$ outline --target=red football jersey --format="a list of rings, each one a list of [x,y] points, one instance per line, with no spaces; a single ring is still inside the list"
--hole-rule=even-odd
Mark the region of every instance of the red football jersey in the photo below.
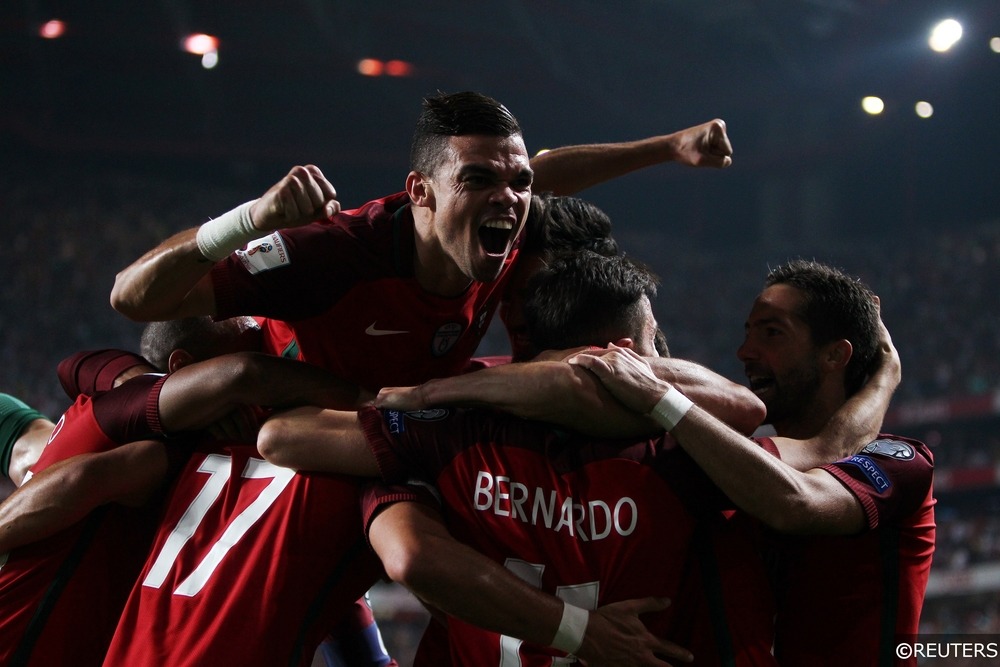
[[[155,523],[155,508],[140,510],[111,505],[95,511],[83,521],[55,535],[0,556],[0,664],[100,666],[127,596],[145,559]],[[133,439],[125,426],[142,419],[155,378],[144,378],[127,387],[93,397],[80,397],[60,419],[39,461],[32,468],[32,474],[77,454],[106,451]]]
[[[325,634],[354,607],[354,603],[376,580],[382,569],[367,545],[362,528],[357,481],[347,477],[300,473],[265,462],[252,445],[202,447],[193,455],[175,483],[147,561],[124,610],[105,664],[125,667],[172,665],[308,665]]]
[[[699,624],[720,620],[719,633],[732,638],[723,618],[727,604],[706,595],[702,569],[695,566],[698,553],[692,549],[697,529],[704,524],[708,550],[715,550],[712,523],[724,521],[725,498],[669,436],[641,441],[597,441],[507,416],[476,410],[427,410],[411,413],[368,409],[361,413],[363,427],[387,482],[413,474],[435,483],[442,496],[449,528],[457,539],[466,542],[536,586],[581,607],[592,609],[611,602],[654,595],[672,598],[669,609],[643,618],[653,632],[691,648],[702,664],[720,664],[722,658],[713,631]],[[520,665],[549,665],[561,652],[489,633],[451,618],[449,628],[453,664],[484,665],[520,660]],[[759,643],[762,656],[741,645],[738,665],[774,665],[767,639]],[[728,619],[739,626],[745,618]],[[718,605],[711,614],[705,608]]]
[[[414,231],[408,196],[403,193],[367,203],[357,210],[340,213],[332,222],[320,222],[278,232],[250,244],[213,268],[212,274],[218,316],[248,315],[261,316],[268,351],[313,363],[368,389],[418,384],[429,379],[458,374],[464,369],[487,330],[519,250],[513,248],[498,279],[489,283],[475,282],[456,297],[440,297],[424,290],[413,277]]]
[[[776,656],[783,667],[840,667],[844,665],[916,665],[916,661],[896,658],[895,645],[917,635],[919,618],[930,569],[935,540],[934,501],[932,492],[933,458],[929,448],[916,440],[882,434],[857,455],[821,467],[839,480],[862,503],[869,530],[854,536],[774,536],[777,558]]]

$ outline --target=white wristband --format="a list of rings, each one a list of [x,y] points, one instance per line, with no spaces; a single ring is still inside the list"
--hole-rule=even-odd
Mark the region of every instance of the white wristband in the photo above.
[[[575,653],[582,645],[589,620],[589,612],[585,609],[564,603],[562,617],[557,631],[550,645],[555,648],[570,654]]]
[[[694,403],[672,385],[663,395],[648,415],[669,432],[675,427],[692,407]]]
[[[250,212],[250,208],[256,200],[252,200],[241,205],[224,214],[201,225],[196,236],[196,240],[199,250],[206,258],[216,262],[220,261],[236,250],[241,248],[251,241],[266,235],[266,233],[253,227]]]

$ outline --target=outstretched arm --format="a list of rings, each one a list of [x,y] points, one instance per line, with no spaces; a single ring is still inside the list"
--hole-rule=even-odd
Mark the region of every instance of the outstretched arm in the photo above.
[[[296,166],[259,199],[241,206],[201,226],[178,233],[148,252],[118,274],[111,295],[111,306],[134,321],[158,321],[200,315],[215,315],[215,300],[208,274],[214,264],[251,241],[278,229],[302,225],[314,220],[335,215],[340,209],[333,186],[327,181],[317,166]]]
[[[783,438],[772,438],[780,451],[782,460],[801,470],[819,466],[854,454],[873,440],[879,433],[893,395],[901,380],[901,366],[899,356],[886,327],[880,319],[878,365],[863,387],[840,407],[819,434],[807,440],[799,441]]]
[[[101,505],[112,502],[135,506],[143,504],[160,486],[166,476],[167,460],[164,443],[155,441],[138,441],[104,452],[79,455],[52,465],[31,478],[0,505],[0,553],[5,553],[17,547],[45,538],[80,521],[91,511]]]
[[[372,399],[372,395],[353,384],[341,380],[327,371],[307,363],[260,353],[236,353],[218,357],[183,367],[166,378],[159,397],[160,420],[164,431],[168,433],[206,428],[244,404],[278,408],[305,405],[353,410]]]
[[[666,162],[673,162],[695,167],[725,168],[731,165],[733,152],[723,119],[714,120],[673,133],[630,142],[582,145],[557,148],[541,154],[530,160],[534,175],[533,191],[538,192],[551,191],[558,195],[572,195],[594,185],[605,182],[639,169]]]
[[[561,424],[591,435],[606,437],[621,437],[651,433],[662,429],[644,416],[624,408],[590,373],[561,361],[545,361],[509,364],[449,378],[432,380],[417,387],[383,389],[375,401],[378,407],[411,410],[443,405],[460,405],[496,408],[526,418]],[[691,362],[670,358],[651,359],[658,375],[674,382],[718,418],[749,434],[764,417],[764,404],[749,390]]]
[[[561,600],[528,584],[496,562],[451,537],[438,514],[426,506],[412,502],[401,502],[387,507],[373,521],[368,532],[371,544],[382,561],[390,578],[404,585],[425,602],[455,617],[488,630],[545,646],[553,646],[573,653],[593,667],[600,665],[667,665],[657,654],[690,662],[690,654],[680,647],[651,635],[639,619],[639,615],[664,609],[668,603],[656,598],[626,601],[602,607],[595,611],[571,610],[587,620],[577,627],[579,633],[558,633],[566,607]]]
[[[594,372],[616,397],[632,409],[643,414],[657,414],[656,420],[663,425],[736,505],[778,531],[800,533],[849,534],[861,531],[867,524],[860,502],[829,473],[817,468],[800,471],[769,454],[749,439],[720,422],[686,398],[670,385],[657,378],[643,359],[628,349],[618,348],[592,353],[582,353],[571,361]]]

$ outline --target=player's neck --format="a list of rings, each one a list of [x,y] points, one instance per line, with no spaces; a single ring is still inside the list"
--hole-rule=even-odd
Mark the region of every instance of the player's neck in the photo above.
[[[827,396],[820,392],[806,407],[797,414],[790,415],[783,419],[771,422],[778,436],[802,440],[813,438],[819,434],[828,423],[837,410],[844,402],[843,397]]]
[[[444,250],[436,236],[421,233],[420,224],[415,224],[414,260],[414,275],[419,285],[426,291],[439,296],[450,297],[459,295],[467,289],[471,281],[448,254]]]

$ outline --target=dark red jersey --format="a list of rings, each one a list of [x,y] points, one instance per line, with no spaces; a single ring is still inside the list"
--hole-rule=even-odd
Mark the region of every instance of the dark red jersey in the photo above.
[[[840,667],[844,665],[916,665],[916,661],[896,658],[895,645],[917,635],[919,618],[930,569],[935,540],[934,501],[932,492],[933,458],[929,449],[919,441],[883,434],[858,454],[822,467],[855,495],[866,515],[867,531],[854,536],[775,536],[777,564],[775,591],[777,604],[775,652],[782,667]]]
[[[190,459],[173,487],[150,554],[127,603],[105,664],[126,667],[172,665],[308,665],[327,632],[354,610],[354,602],[375,582],[382,568],[365,542],[358,497],[358,483],[352,478],[318,474],[301,474],[269,464],[258,456],[255,446],[241,445],[201,447]]]
[[[371,202],[354,211],[343,212],[332,220],[277,232],[255,242],[216,265],[211,272],[219,318],[241,314],[261,316],[268,351],[313,363],[368,389],[417,384],[432,378],[458,374],[464,369],[487,330],[518,252],[512,250],[497,281],[473,283],[456,297],[440,297],[424,290],[413,275],[414,231],[408,196],[402,193]]]
[[[0,556],[0,664],[39,665],[100,665],[123,606],[147,552],[155,523],[155,509],[135,510],[112,504],[90,514],[85,520],[51,537]],[[158,385],[156,377],[148,377],[94,397],[81,396],[60,419],[39,461],[31,468],[33,474],[74,455],[105,451],[150,433],[135,426],[143,421],[153,385]]]
[[[692,547],[703,524],[706,550],[715,551],[714,522],[724,521],[725,498],[669,436],[645,440],[597,441],[504,415],[476,410],[426,410],[412,413],[361,411],[362,424],[386,481],[398,481],[411,474],[435,483],[442,497],[449,528],[456,538],[469,544],[529,582],[576,605],[590,609],[616,601],[653,595],[671,598],[673,604],[665,611],[643,618],[653,632],[691,648],[703,664],[721,664],[716,633],[698,623],[720,620],[718,631],[733,639],[722,617],[731,606],[719,604],[714,615],[705,608],[720,601],[706,598],[704,566],[696,566],[698,554]],[[452,619],[448,621],[453,664],[498,664],[519,655],[522,665],[548,665],[560,652],[490,633]],[[763,655],[751,655],[751,648],[740,652],[737,665],[772,664],[769,640],[760,641]],[[738,625],[745,619],[727,619]]]

